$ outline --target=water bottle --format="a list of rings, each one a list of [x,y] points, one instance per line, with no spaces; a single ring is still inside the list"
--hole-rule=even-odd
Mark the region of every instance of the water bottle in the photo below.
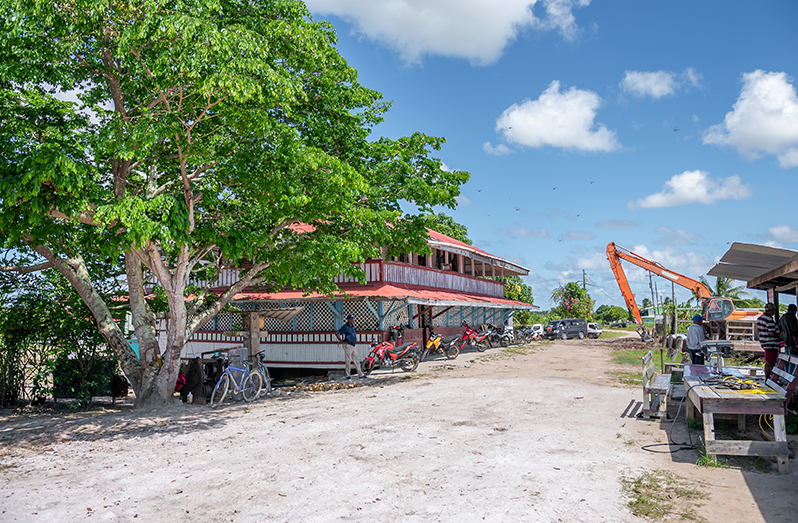
[[[193,404],[193,393],[191,392],[189,392],[187,396],[187,403],[192,404]]]

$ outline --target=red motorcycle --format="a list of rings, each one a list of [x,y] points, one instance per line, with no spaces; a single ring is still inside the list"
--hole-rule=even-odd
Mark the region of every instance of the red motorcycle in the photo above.
[[[371,345],[369,354],[365,358],[362,363],[362,371],[367,375],[373,370],[380,368],[391,368],[400,367],[403,371],[408,372],[414,371],[419,366],[420,360],[417,350],[418,349],[417,342],[404,343],[396,347],[389,341],[378,342],[374,341]]]
[[[491,339],[492,330],[490,329],[477,332],[469,326],[466,322],[462,322],[462,326],[466,329],[462,336],[463,343],[467,343],[475,348],[480,352],[484,352],[487,348],[492,347]]]

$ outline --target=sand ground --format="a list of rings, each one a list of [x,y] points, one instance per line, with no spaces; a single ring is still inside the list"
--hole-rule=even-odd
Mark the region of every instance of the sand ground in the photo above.
[[[643,445],[665,442],[673,422],[643,421],[635,417],[641,398],[640,388],[619,385],[609,356],[613,349],[632,340],[571,340],[531,346],[514,355],[497,348],[483,353],[465,351],[455,360],[426,360],[416,373],[376,371],[369,383],[346,390],[271,396],[249,403],[230,403],[216,409],[178,403],[145,412],[127,410],[53,416],[4,416],[0,418],[0,521],[179,521],[222,522],[429,521],[636,522],[621,488],[621,479],[654,470],[669,470],[703,494],[690,504],[699,518],[711,523],[794,523],[798,504],[798,463],[792,458],[790,475],[762,472],[744,461],[741,468],[699,468],[695,450],[656,454],[641,449]],[[674,440],[686,442],[682,413],[673,430]],[[796,448],[796,438],[790,435],[791,449]]]

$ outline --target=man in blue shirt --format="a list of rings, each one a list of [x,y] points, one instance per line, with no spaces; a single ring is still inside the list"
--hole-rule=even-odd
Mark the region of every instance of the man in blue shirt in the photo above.
[[[687,350],[690,355],[692,364],[701,365],[705,364],[704,354],[700,343],[705,340],[704,331],[702,326],[703,318],[701,315],[697,314],[692,317],[693,323],[688,329],[686,341],[687,345]]]
[[[345,365],[346,379],[351,379],[351,370],[350,361],[354,363],[355,367],[360,378],[367,377],[363,374],[356,350],[357,335],[354,325],[354,316],[350,313],[346,318],[347,322],[337,331],[336,335],[343,346],[345,355]]]

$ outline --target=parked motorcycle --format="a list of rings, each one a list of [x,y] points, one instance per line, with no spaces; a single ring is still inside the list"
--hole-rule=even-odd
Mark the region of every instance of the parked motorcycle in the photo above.
[[[447,359],[452,359],[456,358],[462,345],[461,340],[461,336],[457,334],[443,338],[440,334],[435,334],[431,327],[429,329],[430,335],[425,347],[420,356],[420,360],[423,361],[429,353],[435,353],[441,354]]]
[[[389,341],[378,342],[374,340],[370,347],[370,351],[362,363],[362,370],[367,376],[373,370],[380,368],[391,368],[400,367],[403,371],[408,372],[415,371],[421,361],[416,351],[418,350],[417,342],[404,343],[396,347]]]
[[[462,322],[462,326],[466,329],[461,338],[462,341],[476,348],[480,353],[493,346],[490,339],[491,334],[491,330],[483,330],[478,332],[471,328],[466,322]]]
[[[503,347],[506,347],[511,344],[515,343],[515,338],[511,329],[509,329],[504,326],[499,328],[489,324],[488,327],[494,331],[491,334],[491,342],[499,345]]]

